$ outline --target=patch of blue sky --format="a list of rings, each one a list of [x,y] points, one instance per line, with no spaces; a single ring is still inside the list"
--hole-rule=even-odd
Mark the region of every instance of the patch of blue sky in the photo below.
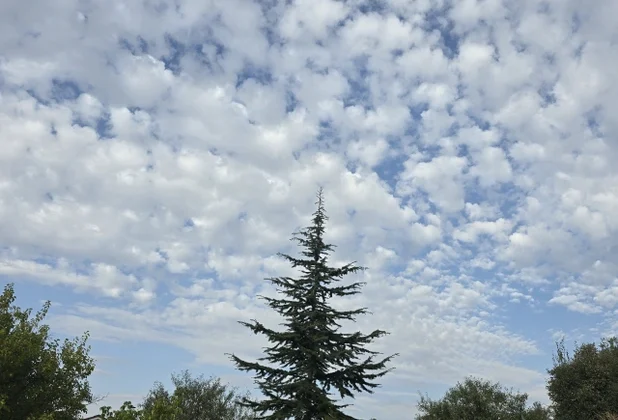
[[[408,109],[410,113],[412,119],[408,125],[406,129],[406,134],[412,134],[418,131],[419,124],[422,120],[422,113],[429,109],[429,102],[422,101],[424,102],[415,103],[414,105],[408,105]]]
[[[317,62],[317,60],[315,60],[310,57],[305,60],[305,68],[309,69],[313,73],[323,75],[327,75],[330,71],[329,67],[325,66],[319,66]],[[319,45],[322,42],[318,42]]]
[[[562,305],[547,303],[554,295],[554,290],[543,291],[536,288],[533,296],[536,302],[532,307],[525,298],[520,298],[520,303],[511,302],[512,298],[508,297],[496,300],[502,318],[508,322],[509,331],[520,334],[544,346],[551,345],[553,342],[549,331],[559,328],[565,328],[569,331],[578,330],[589,332],[603,320],[603,314],[590,314],[582,316],[582,314],[571,310]],[[590,335],[590,341],[598,340]],[[555,320],[560,320],[558,325]]]
[[[149,49],[150,51],[149,45],[147,40],[142,37],[138,35],[133,41],[127,38],[121,36],[118,41],[119,48],[130,51],[134,55],[140,55],[149,54]]]
[[[364,14],[377,13],[382,14],[388,10],[388,6],[384,0],[366,0],[359,3],[357,9],[359,14]]]
[[[51,100],[46,98],[45,96],[45,92],[41,92],[40,89],[30,88],[32,89],[26,89],[27,94],[37,101],[37,108],[39,104],[44,106],[48,106],[51,105],[52,101]]]
[[[72,80],[63,80],[54,78],[52,79],[51,96],[52,100],[56,102],[72,101],[78,98],[84,91],[78,84],[78,83]]]
[[[286,39],[280,35],[278,30],[277,30],[281,16],[282,1],[277,0],[262,0],[258,2],[258,4],[262,11],[262,15],[265,20],[265,24],[260,28],[260,32],[264,35],[270,47],[281,47],[286,43]],[[286,3],[291,3],[291,1],[287,0]]]
[[[342,140],[338,131],[334,126],[330,120],[322,120],[319,124],[319,132],[316,138],[316,142],[305,146],[304,150],[321,150],[328,151],[336,149],[342,144]]]
[[[93,121],[86,121],[78,115],[74,113],[73,115],[72,122],[73,125],[77,125],[83,127],[90,127],[94,129],[98,136],[99,140],[108,140],[114,138],[113,127],[111,120],[111,115],[106,109]],[[56,127],[52,127],[52,134],[56,135],[55,128]]]
[[[360,167],[360,162],[359,162],[355,160],[347,160],[346,163],[346,168],[349,172],[353,173],[357,173]]]
[[[554,91],[555,87],[555,81],[551,82],[544,81],[537,90],[538,95],[539,94],[543,101],[541,105],[545,107],[556,103],[557,99]]]
[[[189,369],[194,377],[200,371],[211,373],[211,366],[201,366],[197,370],[193,363],[194,355],[174,345],[151,341],[134,341],[128,340],[116,341],[98,340],[93,336],[92,343],[96,345],[96,353],[91,353],[95,358],[98,354],[106,356],[97,360],[97,368],[103,373],[91,376],[90,381],[92,388],[108,390],[112,394],[123,394],[130,395],[141,394],[145,395],[153,386],[155,382],[160,382],[168,389],[172,390],[171,373],[179,373],[185,369]],[[135,404],[141,402],[141,398],[129,398]],[[156,351],[151,350],[156,346]],[[128,370],[131,374],[127,375]]]
[[[160,57],[166,67],[176,74],[180,73],[182,69],[182,58],[191,55],[199,64],[212,73],[217,73],[222,71],[220,63],[225,57],[227,50],[224,44],[216,37],[212,28],[208,27],[195,36],[185,42],[166,32],[165,41],[169,51],[165,56]]]
[[[439,9],[432,9],[426,13],[423,26],[424,30],[429,33],[439,32],[441,41],[439,45],[446,57],[453,58],[459,54],[459,49],[462,37],[455,33],[453,22],[446,17],[446,8]]]
[[[87,89],[82,88],[76,81],[67,79],[63,80],[54,78],[51,83],[50,99],[48,100],[32,91],[28,93],[43,105],[51,105],[52,101],[58,103],[77,100],[83,94],[87,92]],[[109,139],[113,137],[112,126],[110,119],[110,113],[105,109],[99,117],[94,120],[94,122],[83,120],[78,114],[73,113],[72,124],[84,127],[91,127],[94,129],[101,140]],[[53,136],[57,134],[56,127],[52,124],[50,127],[50,132]]]
[[[369,58],[366,54],[353,58],[352,67],[352,72],[348,71],[344,73],[350,86],[349,93],[342,98],[344,107],[353,106],[362,106],[368,109],[373,109],[372,96],[368,79],[371,73],[368,67]]]
[[[266,67],[259,67],[254,64],[249,62],[245,62],[243,67],[236,75],[236,88],[240,87],[246,80],[252,79],[261,84],[266,86],[272,84],[274,79],[273,75],[270,69]]]
[[[388,185],[391,192],[395,191],[398,180],[398,175],[405,169],[405,163],[409,157],[399,153],[393,156],[387,156],[383,159],[375,166],[372,169],[379,177],[383,181]]]
[[[167,54],[159,58],[164,64],[166,69],[177,75],[181,72],[181,59],[189,52],[198,56],[203,53],[199,45],[194,45],[189,47],[185,44],[170,34],[166,33],[164,36],[164,40],[168,50]]]
[[[537,355],[521,356],[526,358],[528,367],[542,371],[552,363],[549,355],[554,344],[551,331],[556,328],[556,319],[560,319],[562,326],[568,325],[569,330],[579,329],[587,331],[599,323],[603,318],[598,315],[591,315],[584,317],[559,305],[551,305],[546,302],[553,297],[554,290],[544,290],[540,288],[535,288],[534,297],[536,303],[531,303],[524,297],[519,297],[519,302],[513,301],[514,296],[510,295],[490,298],[495,307],[489,311],[492,322],[497,326],[504,325],[511,332],[533,341],[539,348],[541,353]],[[524,294],[530,294],[525,283],[517,283],[509,282],[504,276],[504,267],[498,266],[491,269],[474,268],[466,271],[465,275],[469,276],[472,281],[479,281],[486,285],[499,289],[506,283],[511,287]],[[442,267],[454,274],[459,272],[458,261],[453,261],[449,268],[448,264]],[[464,247],[472,252],[476,251],[474,246]],[[449,285],[445,284],[437,290],[443,289]],[[591,342],[596,338],[590,336]]]
[[[600,121],[602,117],[601,115],[603,108],[598,105],[584,114],[584,118],[587,126],[590,130],[593,135],[600,138],[604,138],[605,134],[603,127]]]
[[[480,115],[470,112],[469,111],[466,115],[471,121],[474,125],[484,131],[491,129],[491,125],[490,121],[484,118]]]
[[[521,336],[533,342],[539,350],[539,354],[520,355],[513,360],[529,369],[533,369],[539,372],[543,372],[552,366],[552,357],[556,349],[556,342],[562,338],[561,329],[566,330],[565,343],[568,349],[573,349],[576,342],[598,342],[601,337],[597,328],[605,318],[600,314],[590,314],[584,315],[568,309],[562,305],[553,305],[545,302],[552,298],[552,292],[535,291],[534,296],[537,303],[532,307],[523,297],[520,303],[512,302],[507,298],[495,301],[499,309],[499,316],[494,318],[498,321],[502,320],[510,332]]]
[[[94,127],[97,134],[100,140],[104,140],[113,138],[113,133],[112,131],[113,127],[110,119],[111,115],[107,112],[103,112],[99,118],[97,119]]]
[[[440,211],[438,207],[432,200],[429,194],[421,188],[416,188],[413,192],[406,194],[399,194],[396,190],[394,196],[399,198],[402,205],[411,207],[420,217],[420,221],[424,223],[428,222],[426,215],[429,214],[440,214]]]
[[[285,94],[286,106],[286,113],[290,113],[294,111],[298,106],[300,102],[295,94],[292,90],[288,89]]]
[[[465,199],[466,203],[491,205],[497,207],[499,210],[500,217],[508,219],[515,217],[519,208],[526,197],[522,190],[512,182],[498,183],[490,187],[484,188],[479,185],[478,179],[474,179],[465,189]]]
[[[278,34],[278,31],[274,29],[271,25],[269,25],[262,28],[261,32],[265,37],[270,47],[282,47],[286,43],[285,38]]]
[[[14,275],[8,276],[4,275],[0,275],[0,283],[3,286],[9,283],[13,283],[16,297],[15,305],[23,309],[30,308],[35,312],[41,309],[43,303],[48,300],[52,302],[52,312],[57,313],[64,311],[63,306],[72,307],[77,299],[81,297],[86,298],[87,294],[78,295],[76,290],[69,287],[58,287],[58,285],[46,285],[32,281],[27,277],[19,275]],[[49,263],[48,258],[36,258],[34,262],[45,263]]]

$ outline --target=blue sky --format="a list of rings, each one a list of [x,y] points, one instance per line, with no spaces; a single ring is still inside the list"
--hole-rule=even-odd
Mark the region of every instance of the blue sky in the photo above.
[[[53,304],[48,321],[59,336],[76,336],[89,329],[97,368],[92,378],[93,389],[115,408],[128,399],[138,402],[157,380],[169,385],[169,375],[187,368],[195,374],[216,375],[240,389],[253,390],[250,375],[235,371],[224,353],[258,358],[263,341],[235,322],[255,318],[274,327],[279,320],[254,296],[274,292],[264,277],[294,274],[275,253],[295,253],[289,235],[309,220],[317,187],[325,187],[329,240],[338,246],[332,263],[356,261],[370,269],[359,276],[368,284],[359,298],[334,304],[367,306],[374,312],[352,326],[367,331],[378,327],[392,332],[373,348],[401,354],[376,394],[358,396],[352,414],[394,420],[408,419],[415,412],[419,391],[436,397],[468,375],[480,376],[529,393],[532,400],[547,402],[545,382],[555,340],[590,341],[617,333],[618,171],[613,163],[618,156],[618,104],[616,2],[601,0],[592,7],[580,1],[425,0],[253,2],[249,0],[152,2],[111,0],[104,3],[70,0],[62,2],[4,2],[0,13],[0,280],[15,283],[19,305],[38,308],[48,298]]]

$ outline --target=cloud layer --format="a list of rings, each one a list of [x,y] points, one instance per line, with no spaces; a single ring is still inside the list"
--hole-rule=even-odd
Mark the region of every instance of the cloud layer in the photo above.
[[[562,334],[593,339],[618,331],[618,218],[618,119],[614,111],[618,105],[618,31],[612,17],[618,15],[618,3],[602,0],[592,7],[580,1],[373,1],[297,0],[292,2],[210,1],[69,1],[4,2],[0,12],[0,277],[30,287],[29,299],[45,299],[56,290],[53,325],[65,334],[93,333],[93,351],[105,360],[112,343],[136,342],[131,358],[148,349],[160,380],[171,373],[155,354],[168,346],[188,352],[202,371],[219,373],[244,387],[250,380],[234,373],[223,353],[234,351],[254,358],[263,343],[235,322],[251,318],[277,323],[255,294],[272,292],[263,277],[285,275],[290,269],[274,254],[295,251],[288,237],[309,220],[318,184],[325,187],[329,240],[337,245],[335,264],[356,260],[367,267],[364,294],[348,304],[367,305],[375,314],[360,320],[353,328],[384,328],[392,333],[375,348],[400,353],[395,369],[375,395],[358,397],[355,407],[363,415],[402,420],[415,411],[418,389],[436,396],[469,373],[501,381],[544,401],[544,370],[551,361],[552,339]],[[96,391],[121,400],[119,367],[103,361],[110,379]],[[134,378],[132,393],[142,394],[150,384]]]

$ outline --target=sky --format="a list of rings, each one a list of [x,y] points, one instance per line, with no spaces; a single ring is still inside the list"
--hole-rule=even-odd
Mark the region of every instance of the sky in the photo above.
[[[274,292],[266,277],[294,274],[277,252],[296,254],[292,233],[309,222],[318,188],[324,187],[328,241],[338,246],[330,261],[337,266],[354,260],[369,270],[348,279],[367,282],[360,296],[332,303],[341,307],[366,306],[372,312],[348,327],[366,332],[379,328],[391,332],[370,348],[398,356],[375,394],[359,394],[348,414],[394,420],[413,419],[420,393],[436,398],[470,374],[528,393],[531,401],[548,402],[545,386],[556,340],[564,337],[567,343],[597,341],[618,331],[618,85],[618,1],[460,0],[261,0],[108,0],[16,1],[0,1],[0,284],[15,283],[18,306],[39,308],[48,299],[52,301],[48,322],[57,337],[75,337],[88,330],[97,366],[90,383],[103,402],[88,408],[92,415],[103,405],[119,406],[125,399],[138,403],[157,380],[169,386],[171,374],[186,369],[196,375],[215,376],[258,397],[250,374],[237,371],[224,353],[255,359],[266,342],[236,322],[255,318],[274,328],[280,320],[256,296]]]

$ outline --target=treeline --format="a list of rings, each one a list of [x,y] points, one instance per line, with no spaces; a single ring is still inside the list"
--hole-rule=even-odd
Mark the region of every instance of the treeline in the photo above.
[[[102,407],[100,418],[104,420],[254,420],[257,416],[254,410],[241,405],[241,397],[247,397],[238,393],[236,389],[224,384],[217,378],[192,377],[188,371],[184,371],[179,375],[172,375],[174,390],[170,393],[160,383],[156,383],[142,402],[136,408],[131,401],[126,401],[119,409],[115,410],[108,406]]]
[[[467,378],[449,390],[442,399],[434,401],[423,396],[418,404],[419,412],[415,420],[593,420],[618,420],[618,340],[614,337],[607,339],[602,339],[599,345],[592,343],[586,343],[575,347],[573,354],[568,353],[563,340],[557,343],[552,366],[548,371],[547,389],[551,402],[546,408],[536,401],[531,406],[527,404],[528,395],[504,388],[500,384],[475,378]]]
[[[265,355],[256,361],[245,361],[232,354],[227,355],[240,371],[252,372],[263,398],[253,399],[215,378],[193,377],[187,372],[172,377],[174,389],[169,391],[158,383],[137,406],[128,401],[120,408],[103,407],[99,418],[112,420],[357,420],[348,414],[343,399],[363,392],[372,393],[380,386],[378,380],[393,368],[386,367],[397,354],[383,356],[366,348],[368,344],[385,335],[386,331],[376,330],[367,334],[357,331],[342,331],[341,323],[368,313],[368,307],[341,311],[328,304],[333,297],[346,297],[360,293],[363,282],[341,283],[345,276],[366,270],[354,262],[337,267],[329,266],[329,257],[335,246],[324,242],[326,215],[320,189],[311,224],[295,233],[292,238],[300,247],[299,257],[278,254],[301,273],[297,278],[284,277],[268,278],[278,291],[279,298],[261,297],[269,307],[284,317],[283,330],[273,330],[256,320],[238,322],[256,334],[264,335],[272,346],[264,348]],[[87,406],[95,401],[88,380],[94,369],[94,360],[89,356],[88,335],[65,341],[50,338],[48,325],[41,324],[49,308],[49,302],[35,315],[16,306],[13,285],[9,283],[0,297],[0,420],[74,420],[87,411]],[[575,347],[572,356],[562,342],[558,343],[546,387],[552,403],[546,407],[538,403],[528,404],[528,396],[483,379],[467,377],[448,391],[443,398],[436,400],[421,395],[416,420],[618,420],[618,340],[611,338]]]
[[[528,405],[528,396],[492,382],[477,378],[467,378],[450,389],[441,399],[434,400],[422,395],[418,405],[417,420],[618,420],[618,339],[603,339],[599,344],[587,343],[577,346],[571,355],[563,342],[557,343],[552,367],[548,371],[549,376],[547,388],[551,401],[550,406],[543,406],[537,402]],[[12,304],[15,298],[13,288],[9,283],[0,297],[0,418],[8,420],[75,420],[95,400],[87,380],[94,369],[94,363],[88,354],[87,336],[62,342],[50,339],[49,326],[41,324],[49,308],[47,303],[35,316],[31,316],[31,310],[23,310]],[[215,378],[193,377],[185,370],[182,374],[172,376],[173,390],[168,391],[159,383],[155,384],[144,399],[136,405],[128,400],[120,408],[102,407],[100,418],[107,420],[252,420],[264,418],[255,410],[242,404],[249,397]],[[298,420],[303,417],[287,417]],[[314,418],[324,420],[330,417]]]

